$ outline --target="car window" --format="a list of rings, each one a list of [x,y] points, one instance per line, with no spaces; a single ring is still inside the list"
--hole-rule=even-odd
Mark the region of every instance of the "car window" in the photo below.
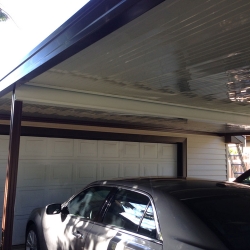
[[[154,217],[153,209],[151,203],[150,203],[147,209],[146,213],[145,213],[138,230],[138,233],[145,236],[152,238],[156,238],[156,227]]]
[[[149,236],[155,238],[156,232],[155,228],[155,224],[152,207],[149,199],[147,196],[140,193],[127,190],[119,190],[112,200],[112,201],[104,217],[103,222],[105,224],[113,225],[131,232],[141,233],[143,235]]]
[[[244,184],[250,185],[250,177],[248,177],[246,178],[241,182]]]
[[[93,220],[95,219],[98,213],[105,201],[112,188],[110,187],[102,187],[98,186],[96,187],[92,187],[86,190],[85,190],[76,196],[69,202],[68,207],[69,214],[80,216],[86,219]]]

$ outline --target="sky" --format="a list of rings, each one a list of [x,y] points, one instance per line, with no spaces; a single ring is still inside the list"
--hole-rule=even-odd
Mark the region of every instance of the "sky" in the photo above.
[[[0,22],[0,79],[3,77],[21,61],[23,57],[68,19],[83,6],[89,1],[87,0],[33,0],[0,0],[0,7],[8,13],[12,18],[5,22]]]

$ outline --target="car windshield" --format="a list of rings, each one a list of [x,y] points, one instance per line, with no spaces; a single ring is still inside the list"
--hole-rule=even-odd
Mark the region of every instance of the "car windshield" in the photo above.
[[[182,200],[197,216],[218,235],[230,249],[237,250],[243,250],[250,249],[250,196],[245,195],[226,195]]]

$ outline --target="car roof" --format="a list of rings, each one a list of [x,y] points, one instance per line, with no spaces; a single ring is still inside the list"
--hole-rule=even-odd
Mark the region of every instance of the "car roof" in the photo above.
[[[162,191],[165,193],[173,194],[175,196],[188,196],[198,194],[202,195],[206,194],[220,192],[218,193],[224,192],[228,192],[228,190],[232,190],[245,189],[250,193],[250,188],[249,186],[233,182],[219,181],[213,181],[198,179],[173,178],[166,177],[137,177],[133,178],[121,178],[117,179],[96,181],[91,185],[108,185],[124,187],[136,189],[145,191],[151,194],[154,190],[155,192]]]

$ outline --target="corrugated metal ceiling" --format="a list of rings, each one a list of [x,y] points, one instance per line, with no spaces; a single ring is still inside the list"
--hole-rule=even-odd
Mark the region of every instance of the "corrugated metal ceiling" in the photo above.
[[[250,51],[249,47],[250,27],[250,1],[216,0],[201,1],[197,0],[178,0],[164,2],[140,17],[70,58],[32,80],[29,84],[58,89],[64,89],[69,91],[88,92],[99,94],[119,96],[179,105],[197,107],[212,110],[217,110],[250,115],[249,103],[242,98],[240,102],[229,100],[229,91],[235,91],[230,89],[227,83],[232,81],[231,70],[238,72],[243,68],[250,68]],[[234,128],[228,125],[223,126],[219,124],[206,128],[202,122],[196,122],[196,131],[219,132],[230,131]],[[61,114],[59,108],[55,107],[58,117],[80,119],[81,115],[77,112]],[[90,111],[83,109],[84,117],[103,120],[101,113]],[[30,110],[25,110],[31,115],[43,115],[40,108],[29,104]],[[127,121],[141,123],[142,117],[133,117],[128,114]],[[150,124],[160,124],[159,120],[152,118]],[[245,79],[245,87],[250,85],[250,77]],[[242,91],[238,80],[237,91]],[[124,122],[124,116],[119,117],[120,122]],[[105,120],[109,120],[107,111]],[[235,131],[240,131],[239,127],[235,127]]]

